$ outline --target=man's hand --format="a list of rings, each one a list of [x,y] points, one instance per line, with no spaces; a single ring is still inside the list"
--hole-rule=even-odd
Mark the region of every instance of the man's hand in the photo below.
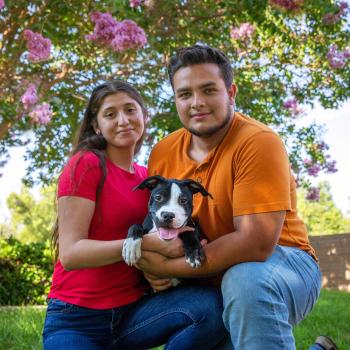
[[[163,242],[165,243],[164,250],[161,252],[160,253],[170,258],[175,258],[179,257],[184,256],[184,252],[183,243],[181,239],[179,238],[175,238],[175,239]]]
[[[163,291],[171,287],[172,286],[171,279],[167,278],[161,278],[154,275],[148,273],[144,273],[144,275],[146,279],[150,284],[153,289],[154,290],[158,292],[161,291]]]
[[[183,242],[180,238],[176,238],[172,240],[166,241],[160,239],[158,233],[154,232],[143,236],[142,251],[151,251],[156,252],[170,258],[174,258],[184,256]]]
[[[138,261],[136,265],[137,268],[141,270],[145,273],[160,277],[161,278],[171,278],[171,277],[167,272],[165,269],[168,261],[172,259],[169,259],[163,255],[155,252],[147,251],[143,251],[141,257]]]

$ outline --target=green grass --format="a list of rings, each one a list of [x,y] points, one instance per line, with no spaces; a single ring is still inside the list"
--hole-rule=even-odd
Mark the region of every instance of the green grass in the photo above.
[[[331,336],[338,346],[340,350],[350,349],[350,314],[349,310],[350,300],[350,293],[334,291],[322,290],[321,296],[316,305],[306,320],[296,327],[294,331],[298,350],[307,350],[317,336],[322,334]],[[5,307],[0,309],[0,349],[13,350],[37,350],[42,349],[41,344],[41,335],[45,312],[45,308],[41,307]]]
[[[309,347],[318,335],[328,335],[334,340],[340,350],[346,350],[350,349],[350,293],[335,291],[323,290],[317,303],[309,316],[294,329],[294,333],[298,350],[303,350]]]
[[[19,349],[34,350],[41,349],[41,335],[45,314],[45,307],[2,307],[0,310],[0,349],[13,350],[21,350]]]

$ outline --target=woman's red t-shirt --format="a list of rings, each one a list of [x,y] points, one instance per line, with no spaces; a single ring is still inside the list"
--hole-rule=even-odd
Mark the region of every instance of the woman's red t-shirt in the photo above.
[[[57,298],[66,302],[85,307],[96,309],[106,309],[126,305],[139,299],[145,292],[147,287],[140,271],[133,267],[126,265],[123,261],[100,267],[66,271],[58,260],[55,265],[49,298]],[[113,164],[110,160],[106,159],[107,174],[105,182],[99,196],[89,230],[88,238],[105,241],[122,239],[126,237],[128,228],[133,224],[142,222],[147,213],[147,205],[149,197],[149,192],[140,190],[132,191],[135,187],[147,177],[147,169],[134,163],[134,173],[130,173]],[[99,164],[99,158],[92,152],[75,154],[68,162],[59,178],[58,187],[58,197],[69,196],[82,197],[96,202],[97,189],[102,176],[102,171]]]

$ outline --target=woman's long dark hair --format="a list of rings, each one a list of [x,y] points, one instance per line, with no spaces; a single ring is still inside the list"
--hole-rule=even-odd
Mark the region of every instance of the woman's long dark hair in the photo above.
[[[98,201],[99,196],[105,181],[107,174],[105,152],[104,152],[107,146],[107,142],[102,134],[96,134],[95,128],[97,125],[97,115],[105,98],[110,95],[120,92],[126,93],[139,104],[142,110],[145,122],[147,115],[147,111],[144,105],[143,99],[136,89],[130,84],[126,82],[118,80],[111,80],[113,81],[108,81],[94,88],[87,105],[81,125],[77,134],[70,156],[72,156],[79,152],[83,153],[88,151],[92,152],[98,156],[101,169],[103,175],[99,183],[96,194],[96,201]],[[58,216],[56,219],[53,229],[51,242],[55,258],[56,261],[59,253],[58,238]],[[140,150],[144,139],[146,127],[145,128],[143,134],[136,144],[134,155]],[[78,160],[76,164],[80,161]]]

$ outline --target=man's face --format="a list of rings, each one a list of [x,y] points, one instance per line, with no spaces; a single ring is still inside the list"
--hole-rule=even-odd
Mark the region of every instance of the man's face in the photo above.
[[[183,126],[193,134],[200,137],[207,138],[226,130],[233,116],[234,100],[236,92],[236,88],[234,84],[228,91],[221,75],[220,69],[216,64],[208,63],[203,64],[199,64],[181,68],[175,73],[173,81],[175,94],[175,101],[180,120]]]

